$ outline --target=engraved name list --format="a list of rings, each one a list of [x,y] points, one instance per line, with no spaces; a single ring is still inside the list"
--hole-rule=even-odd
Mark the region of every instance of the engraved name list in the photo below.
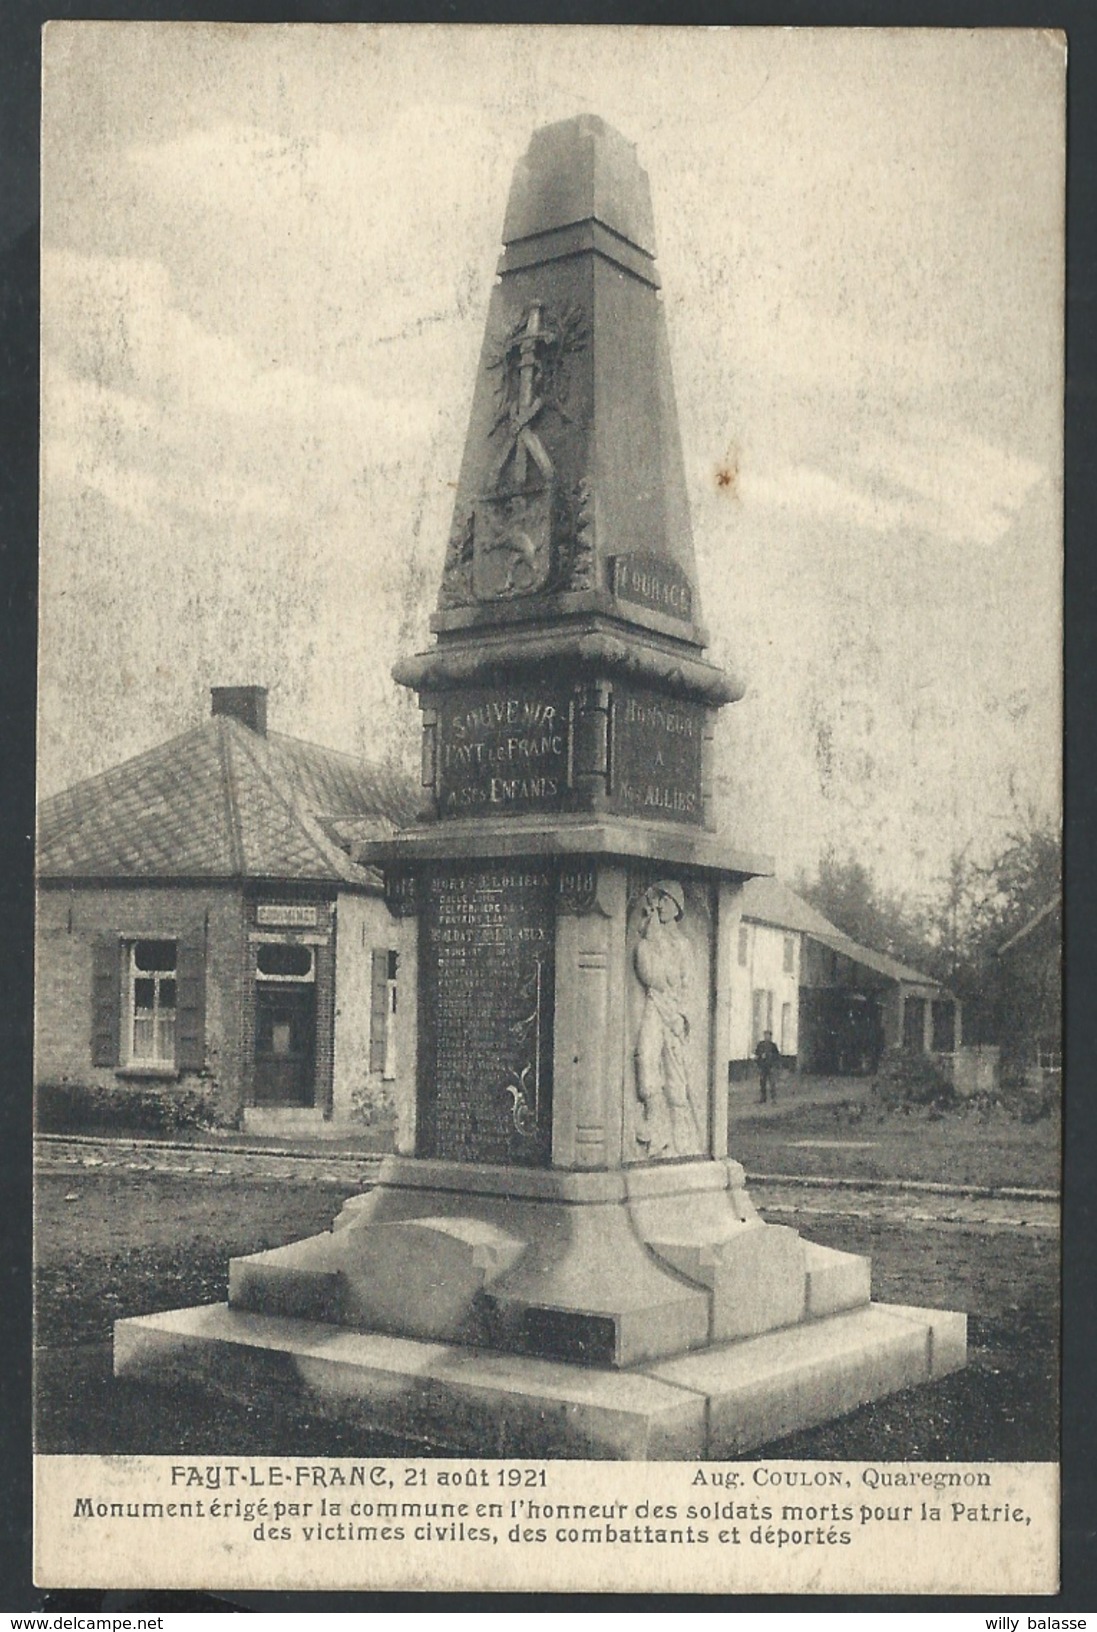
[[[553,984],[556,879],[551,869],[519,864],[441,870],[427,879],[420,925],[421,991],[417,1154],[453,1160],[547,1166],[550,1157]]]

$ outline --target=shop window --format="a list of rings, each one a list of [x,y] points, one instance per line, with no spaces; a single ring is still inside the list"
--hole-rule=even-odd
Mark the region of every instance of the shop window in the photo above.
[[[128,1059],[131,1064],[174,1068],[176,1054],[177,946],[175,941],[139,940],[129,946],[130,1026],[128,1032]]]
[[[373,950],[371,964],[371,1003],[370,1070],[380,1074],[383,1080],[393,1081],[397,1074],[396,1016],[398,997],[397,987],[398,953],[390,949]]]
[[[792,974],[795,969],[795,939],[793,935],[785,934],[783,944],[783,969],[785,973]]]

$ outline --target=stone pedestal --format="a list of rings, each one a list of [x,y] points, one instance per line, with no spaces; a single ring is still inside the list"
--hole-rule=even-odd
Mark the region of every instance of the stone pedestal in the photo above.
[[[230,1305],[238,1309],[621,1368],[797,1323],[809,1316],[868,1303],[867,1261],[816,1247],[810,1273],[805,1245],[792,1229],[764,1226],[746,1191],[740,1164],[709,1162],[591,1173],[544,1172],[389,1158],[373,1192],[348,1204],[330,1233],[230,1264]]]
[[[815,1246],[759,1218],[728,1148],[726,1063],[734,891],[771,864],[736,850],[712,831],[712,745],[716,715],[743,687],[707,661],[646,179],[627,141],[586,115],[536,133],[512,189],[441,583],[432,650],[399,664],[395,677],[418,691],[424,719],[420,823],[360,856],[383,870],[391,912],[418,920],[415,966],[401,972],[417,1003],[415,1099],[401,1108],[399,1146],[370,1195],[349,1202],[329,1233],[231,1263],[229,1307],[118,1323],[115,1366],[123,1376],[198,1375],[218,1387],[297,1389],[314,1406],[482,1455],[727,1456],[963,1363],[963,1316],[872,1306],[868,1261]]]
[[[609,819],[533,828],[524,822],[412,830],[384,850],[395,909],[419,914],[418,1097],[401,1118],[405,1152],[385,1159],[375,1189],[348,1202],[329,1233],[230,1262],[229,1305],[118,1322],[114,1355],[118,1376],[197,1382],[233,1395],[297,1400],[308,1409],[404,1435],[433,1449],[493,1455],[684,1458],[733,1455],[910,1385],[935,1379],[964,1363],[966,1318],[949,1312],[872,1305],[868,1260],[819,1246],[761,1219],[727,1147],[726,1092],[719,1040],[725,1033],[730,901],[738,868],[711,838]],[[673,921],[690,983],[668,1006],[645,951]],[[655,932],[652,900],[674,906]],[[690,1023],[667,1038],[667,1012]]]

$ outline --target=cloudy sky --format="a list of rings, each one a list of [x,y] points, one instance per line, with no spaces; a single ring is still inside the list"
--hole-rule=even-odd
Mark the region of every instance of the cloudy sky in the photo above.
[[[633,140],[650,177],[700,576],[714,655],[746,673],[748,696],[725,712],[719,742],[728,836],[772,854],[789,876],[829,846],[863,856],[891,886],[931,890],[955,848],[992,848],[1018,805],[1055,810],[1059,795],[1064,46],[1047,34],[1002,32],[412,28],[79,23],[47,26],[44,89],[40,790],[46,794],[184,729],[206,715],[210,684],[267,683],[273,728],[375,755],[413,736],[414,711],[387,678],[399,653],[426,645],[510,176],[534,126],[582,111],[598,112]]]

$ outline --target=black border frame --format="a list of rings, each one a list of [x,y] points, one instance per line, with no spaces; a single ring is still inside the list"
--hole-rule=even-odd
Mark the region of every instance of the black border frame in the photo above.
[[[576,1610],[962,1610],[978,1614],[1020,1609],[1045,1616],[1097,1607],[1097,1414],[1091,1408],[1097,1340],[1097,1223],[1094,1196],[1097,1105],[1085,1073],[1095,1043],[1088,976],[1094,960],[1094,861],[1097,803],[1087,760],[1097,718],[1097,555],[1089,536],[1097,492],[1097,208],[1097,8],[1088,0],[606,0],[333,0],[58,0],[8,0],[0,31],[0,799],[4,853],[0,879],[0,1018],[6,1068],[0,1096],[0,1285],[9,1338],[7,1362],[0,1370],[0,1611],[347,1610],[571,1611]],[[1062,1587],[1057,1597],[1001,1597],[567,1594],[233,1593],[46,1591],[31,1583],[31,1056],[38,452],[38,166],[41,25],[51,17],[73,19],[288,22],[596,23],[765,26],[1039,28],[1065,31],[1068,45],[1067,264],[1064,629],[1065,669],[1065,837],[1068,893],[1065,934],[1066,1057],[1071,1090],[1064,1112]]]

